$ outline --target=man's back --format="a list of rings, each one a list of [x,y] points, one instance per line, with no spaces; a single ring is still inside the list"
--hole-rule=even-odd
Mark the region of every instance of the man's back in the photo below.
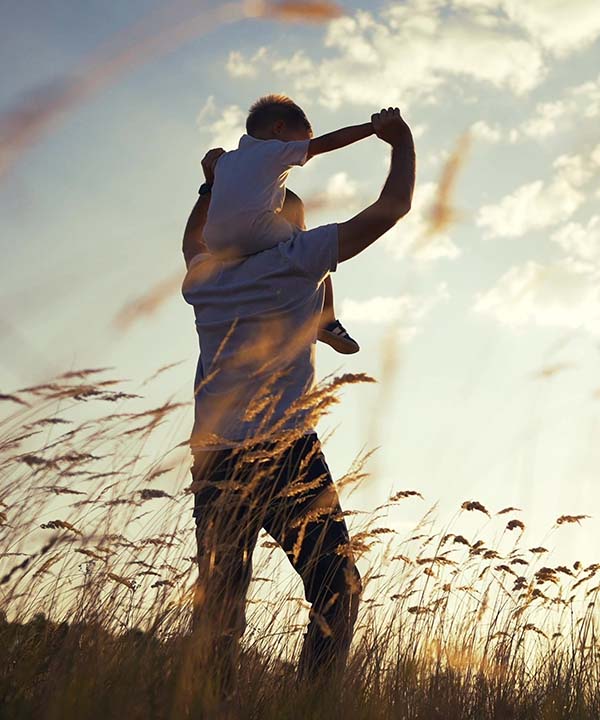
[[[297,425],[301,418],[288,414],[301,396],[314,382],[314,347],[323,300],[323,279],[337,264],[337,225],[330,224],[307,231],[297,231],[289,241],[241,260],[220,261],[208,254],[197,255],[191,263],[183,287],[184,297],[194,308],[201,353],[196,380],[195,422],[192,443],[196,447],[226,447],[262,434]]]

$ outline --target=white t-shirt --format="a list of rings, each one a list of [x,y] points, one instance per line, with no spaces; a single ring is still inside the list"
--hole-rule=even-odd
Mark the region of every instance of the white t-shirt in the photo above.
[[[241,138],[237,149],[221,155],[216,164],[210,204],[204,231],[204,238],[209,250],[215,254],[230,252],[234,256],[239,257],[263,250],[289,238],[293,231],[279,213],[284,203],[286,179],[292,167],[305,165],[310,139],[286,142],[275,139],[261,140],[246,134]],[[276,213],[276,222],[272,219]]]
[[[305,412],[293,410],[315,381],[314,352],[324,297],[323,279],[336,269],[338,254],[338,224],[329,224],[306,231],[296,230],[292,238],[278,246],[239,260],[222,261],[207,253],[199,254],[192,260],[183,284],[183,297],[193,306],[200,347],[195,386],[195,420],[191,443],[193,449],[228,447],[281,430],[300,427]],[[215,443],[214,436],[221,440]]]

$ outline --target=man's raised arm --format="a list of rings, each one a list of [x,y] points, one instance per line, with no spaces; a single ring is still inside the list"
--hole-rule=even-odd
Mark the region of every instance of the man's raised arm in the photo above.
[[[347,222],[338,224],[338,258],[340,262],[350,259],[365,249],[394,226],[398,220],[410,211],[415,182],[416,165],[414,143],[410,129],[401,116],[398,108],[390,108],[374,115],[372,121],[375,133],[378,137],[391,145],[391,161],[389,174],[378,199],[371,205]]]
[[[182,250],[187,268],[195,255],[207,251],[203,236],[203,231],[207,216],[210,199],[210,193],[199,197],[194,206],[188,219],[183,236]],[[216,148],[208,151],[202,161],[202,166],[206,181],[211,186],[214,179],[214,169],[217,161],[221,154],[225,152],[222,148]]]

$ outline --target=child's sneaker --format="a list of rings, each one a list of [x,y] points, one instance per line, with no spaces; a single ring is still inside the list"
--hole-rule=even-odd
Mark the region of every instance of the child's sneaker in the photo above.
[[[320,328],[318,335],[319,340],[329,345],[338,352],[342,354],[353,354],[359,351],[360,347],[356,341],[352,338],[338,320],[335,320],[330,323]]]

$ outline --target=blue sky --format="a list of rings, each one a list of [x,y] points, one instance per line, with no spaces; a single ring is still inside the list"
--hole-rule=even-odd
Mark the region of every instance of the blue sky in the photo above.
[[[200,159],[210,145],[234,146],[248,105],[263,92],[287,92],[305,107],[317,133],[365,120],[382,106],[399,105],[416,132],[419,164],[415,206],[410,216],[361,257],[340,267],[334,278],[339,313],[363,351],[346,359],[321,346],[317,355],[320,377],[338,370],[367,372],[379,378],[390,344],[397,360],[390,378],[378,387],[351,387],[321,429],[337,428],[326,449],[334,474],[341,475],[366,443],[380,446],[373,465],[374,476],[351,501],[368,510],[394,489],[416,488],[448,515],[465,499],[478,499],[491,508],[521,506],[534,543],[560,513],[585,513],[595,516],[585,526],[562,529],[568,551],[591,561],[600,536],[597,441],[600,239],[600,8],[595,0],[527,0],[410,0],[406,2],[343,3],[346,16],[323,26],[250,19],[217,27],[133,67],[71,109],[22,153],[0,183],[0,210],[3,263],[0,384],[7,391],[72,367],[108,365],[135,382],[166,362],[186,361],[153,392],[185,398],[190,395],[196,345],[191,311],[176,292],[154,313],[121,330],[114,323],[122,307],[182,272],[180,237],[201,180]],[[4,9],[0,40],[0,111],[6,114],[39,86],[83,70],[111,43],[127,43],[127,28],[145,19],[161,5],[144,0],[124,4],[86,3],[86,7],[58,1],[43,4],[23,2]],[[324,193],[325,208],[308,216],[309,225],[344,220],[376,198],[385,178],[388,148],[373,138],[295,170],[288,185],[307,199]],[[467,130],[473,139],[452,196],[460,219],[417,251],[427,224],[427,212],[446,159]],[[166,24],[210,10],[210,4],[180,2],[161,19]],[[397,521],[409,523],[419,516],[413,506]],[[565,364],[552,376],[536,377],[541,369]],[[181,420],[182,438],[190,415]]]

